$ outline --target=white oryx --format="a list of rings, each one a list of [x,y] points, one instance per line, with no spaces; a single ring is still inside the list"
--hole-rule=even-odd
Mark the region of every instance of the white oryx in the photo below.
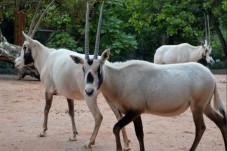
[[[207,23],[208,17],[206,18],[205,16],[205,21],[206,37],[205,44],[202,43],[201,46],[193,46],[187,43],[184,43],[176,45],[164,45],[158,48],[155,53],[154,56],[154,63],[159,64],[170,64],[179,63],[192,62],[196,62],[202,59],[205,59],[207,63],[211,64],[215,62],[214,61],[212,57],[210,56],[212,49],[211,47],[210,36],[209,23]],[[208,39],[207,32],[209,36],[209,38]]]
[[[146,113],[162,116],[167,116],[172,117],[180,114],[187,110],[190,106],[196,129],[196,132],[194,141],[190,151],[194,151],[199,143],[202,136],[205,130],[205,125],[203,115],[204,114],[214,122],[221,131],[225,143],[225,147],[227,151],[227,128],[226,113],[223,105],[219,97],[216,84],[215,79],[211,72],[201,64],[192,62],[188,63],[164,65],[160,65],[142,61],[135,60],[122,63],[104,63],[109,56],[109,49],[102,53],[101,59],[85,60],[85,61],[77,56],[71,55],[72,59],[78,64],[83,64],[85,76],[85,91],[90,98],[95,97],[100,90],[104,97],[114,103],[125,116],[118,122],[114,126],[113,130],[116,137],[117,151],[122,151],[119,134],[119,131],[125,126],[133,120],[137,137],[139,141],[141,151],[144,151],[143,134],[142,122],[139,114]],[[212,96],[214,96],[214,104],[215,108],[212,107],[211,102]],[[89,79],[94,79],[93,82],[89,82]],[[103,77],[101,81],[99,77]]]
[[[192,62],[196,62],[200,60],[201,59],[206,59],[207,63],[213,63],[214,61],[212,57],[210,55],[211,51],[211,47],[205,44],[206,45],[202,44],[201,46],[193,46],[187,43],[181,43],[183,44],[175,45],[164,45],[158,48],[155,53],[154,58],[154,63],[159,64],[170,64],[179,63]]]
[[[88,48],[85,53],[85,60],[80,57],[72,55],[71,56],[76,65],[81,64],[83,65],[85,85],[84,90],[86,94],[89,98],[96,97],[100,91],[106,99],[112,101],[125,116],[115,124],[113,130],[116,140],[117,151],[122,151],[119,132],[126,125],[133,121],[140,147],[140,151],[144,151],[144,140],[143,127],[141,117],[142,112],[162,116],[167,116],[171,117],[181,114],[189,108],[191,109],[196,129],[194,142],[191,147],[190,151],[195,151],[206,128],[203,117],[203,113],[214,122],[221,131],[224,141],[226,151],[227,149],[227,126],[226,113],[222,102],[219,96],[214,76],[212,74],[207,68],[197,63],[192,62],[179,64],[161,65],[150,63],[145,61],[133,60],[121,63],[112,63],[106,62],[110,54],[108,49],[103,52],[100,59],[96,57],[90,60]],[[214,95],[214,108],[211,104],[211,100]],[[94,56],[98,56],[98,51],[94,51]]]
[[[43,130],[40,136],[42,137],[46,136],[48,118],[48,114],[52,103],[53,95],[61,95],[67,98],[69,110],[69,114],[71,118],[73,134],[72,138],[69,140],[76,140],[77,128],[76,130],[74,115],[74,99],[79,100],[85,100],[95,120],[95,126],[92,134],[90,139],[86,142],[85,147],[91,148],[90,147],[95,144],[95,140],[103,118],[97,105],[97,96],[91,98],[84,95],[84,86],[85,88],[84,79],[84,74],[82,69],[82,65],[74,63],[70,57],[70,55],[75,55],[79,57],[85,56],[81,54],[64,49],[51,49],[46,47],[36,40],[27,35],[23,31],[23,34],[26,40],[23,45],[20,56],[15,60],[15,67],[20,68],[27,64],[33,63],[39,72],[41,77],[41,81],[45,88],[45,95],[46,103],[44,111],[44,117]],[[122,115],[112,102],[107,101],[117,118],[117,119],[121,119]],[[129,141],[126,134],[125,130],[122,130],[125,146],[125,150],[129,150]],[[89,16],[88,9],[89,6],[87,2],[87,11],[86,16]],[[102,12],[103,4],[101,8],[100,16],[102,16]],[[100,21],[98,26],[100,29]]]

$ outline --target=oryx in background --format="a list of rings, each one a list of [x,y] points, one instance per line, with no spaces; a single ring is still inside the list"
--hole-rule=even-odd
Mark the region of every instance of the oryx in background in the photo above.
[[[210,33],[209,20],[209,16],[205,16],[205,31],[206,35],[205,39],[205,43],[202,43],[201,46],[193,46],[187,43],[184,43],[176,45],[164,45],[158,48],[155,53],[154,56],[154,63],[159,64],[171,64],[178,63],[193,62],[197,62],[202,59],[206,60],[206,62],[210,64],[214,63],[214,61],[211,55],[212,48],[211,47]]]
[[[140,151],[144,151],[144,141],[143,126],[141,118],[141,114],[146,113],[162,116],[172,117],[173,116],[179,115],[184,112],[189,108],[191,109],[196,129],[194,142],[191,147],[190,151],[195,151],[199,143],[206,128],[205,125],[203,115],[204,114],[214,122],[221,131],[224,140],[226,151],[227,149],[227,124],[225,108],[219,96],[214,76],[207,68],[198,63],[191,62],[189,63],[163,65],[159,65],[144,61],[135,60],[119,63],[110,63],[106,61],[109,58],[110,52],[109,48],[102,53],[101,58],[98,58],[98,48],[94,53],[93,60],[89,56],[89,49],[85,49],[85,60],[77,55],[71,55],[71,58],[74,60],[75,64],[82,64],[84,73],[84,92],[91,100],[97,96],[100,91],[105,98],[115,104],[121,112],[126,115],[114,125],[113,131],[115,135],[117,151],[122,151],[119,132],[124,127],[128,124],[133,121],[140,147]],[[214,95],[214,108],[211,104],[211,100]],[[95,42],[99,41],[99,35]]]
[[[92,134],[90,139],[86,142],[85,147],[91,148],[90,147],[95,144],[95,140],[102,121],[103,117],[97,105],[97,98],[98,94],[92,98],[85,95],[84,88],[85,87],[84,80],[84,73],[81,64],[75,64],[70,57],[70,55],[75,55],[81,57],[85,54],[81,54],[64,49],[51,49],[43,45],[38,41],[31,38],[33,34],[26,35],[24,32],[23,34],[26,40],[23,45],[20,56],[16,59],[15,64],[16,68],[20,68],[27,64],[34,63],[35,68],[36,67],[40,74],[41,81],[45,88],[45,95],[46,103],[44,111],[44,117],[43,130],[40,136],[42,137],[46,136],[48,118],[48,114],[52,103],[53,95],[61,95],[66,97],[68,102],[69,114],[71,118],[72,125],[73,135],[69,140],[76,140],[77,129],[76,128],[74,116],[74,100],[85,100],[95,120],[95,126]],[[122,119],[122,115],[119,111],[113,104],[113,103],[107,100],[109,105],[118,119]],[[129,141],[126,134],[125,130],[122,130],[125,147],[125,150],[129,150]],[[89,3],[87,3],[87,10],[86,15],[88,21],[89,11]],[[102,5],[100,14],[100,18],[102,15],[103,3]],[[100,19],[98,27],[100,30],[101,26]],[[88,31],[86,29],[86,34]]]

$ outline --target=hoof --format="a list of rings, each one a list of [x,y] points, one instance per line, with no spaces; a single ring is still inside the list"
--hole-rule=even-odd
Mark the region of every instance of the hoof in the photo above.
[[[43,132],[39,134],[39,137],[46,137],[46,133],[44,132]]]
[[[122,150],[124,151],[128,151],[132,149],[130,147],[126,147]]]
[[[92,148],[92,144],[93,145],[96,143],[92,143],[90,140],[86,142],[84,146],[86,148]]]
[[[129,143],[132,141],[128,140],[127,143],[124,144],[124,149],[122,150],[127,151],[128,151],[132,148],[129,147]]]
[[[69,138],[69,141],[77,141],[77,138]]]

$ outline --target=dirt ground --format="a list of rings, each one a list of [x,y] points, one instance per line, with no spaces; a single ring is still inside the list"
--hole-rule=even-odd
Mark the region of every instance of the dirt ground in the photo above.
[[[86,149],[83,147],[86,141],[90,138],[94,125],[94,120],[86,105],[85,101],[75,101],[75,117],[77,129],[79,133],[77,136],[78,141],[70,142],[68,140],[71,135],[71,123],[70,118],[67,112],[67,102],[65,98],[61,96],[55,96],[53,102],[51,110],[50,109],[47,137],[41,138],[37,136],[42,132],[44,101],[44,89],[41,83],[31,78],[26,77],[24,81],[18,81],[16,76],[0,75],[0,151],[83,151],[115,151],[115,139],[112,130],[113,126],[116,122],[116,118],[101,95],[98,97],[98,104],[103,115],[103,121],[97,137],[96,142],[92,149]],[[142,117],[144,128],[144,133],[145,147],[147,151],[187,151],[191,147],[195,134],[193,121],[190,110],[188,110],[180,116],[170,118],[144,114]],[[206,125],[207,128],[197,149],[199,151],[224,151],[224,143],[220,132],[216,125],[204,116]],[[215,75],[217,81],[219,93],[224,103],[226,104],[227,86],[226,79],[226,75]],[[132,122],[126,127],[128,135],[131,141],[130,146],[132,151],[138,151],[139,149],[138,143],[135,134]]]

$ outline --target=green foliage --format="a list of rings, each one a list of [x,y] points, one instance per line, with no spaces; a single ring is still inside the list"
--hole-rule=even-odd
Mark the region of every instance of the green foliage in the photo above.
[[[111,48],[111,60],[125,60],[133,58],[152,61],[156,49],[163,44],[168,44],[189,43],[193,45],[199,45],[202,40],[203,42],[205,37],[204,22],[204,13],[212,13],[217,18],[216,22],[211,22],[211,33],[213,52],[214,58],[220,58],[223,63],[226,58],[215,29],[214,24],[221,28],[222,34],[226,41],[227,35],[227,1],[225,0],[190,1],[180,0],[161,0],[157,1],[153,0],[102,0],[102,1],[90,0],[90,25],[89,25],[90,54],[94,49],[96,33],[100,4],[105,1],[103,16],[100,46],[100,52],[107,48]],[[76,51],[83,52],[84,44],[84,31],[86,4],[86,1],[82,0],[55,0],[55,4],[50,9],[41,24],[41,28],[54,30],[49,37],[47,44],[49,47],[60,48],[64,47]],[[28,28],[35,9],[38,3],[31,3],[30,1],[20,0],[22,2],[19,4],[24,6],[24,10],[27,15],[27,28]],[[0,14],[4,14],[5,17],[12,18],[15,11],[19,6],[18,0],[16,0],[16,7],[8,6],[7,11],[3,11]],[[43,9],[46,7],[51,0],[44,0],[42,5]],[[4,7],[0,6],[0,10]]]
[[[67,32],[62,31],[58,31],[56,32],[55,32],[51,34],[50,35],[47,45],[48,47],[57,48],[65,48],[69,49],[73,51],[81,50],[82,49],[77,49],[77,43],[71,35]]]
[[[202,33],[201,31],[201,27],[204,23],[204,20],[200,21],[196,15],[195,17],[195,13],[197,13],[197,10],[199,6],[192,3],[193,2],[181,1],[172,1],[174,0],[167,1],[163,1],[159,3],[155,1],[156,2],[149,0],[142,3],[139,6],[138,3],[132,3],[129,1],[126,2],[128,9],[131,9],[132,15],[129,20],[130,22],[135,28],[138,32],[140,32],[145,28],[149,28],[150,32],[154,32],[158,30],[161,33],[169,37],[176,37],[174,41],[176,41],[173,43],[178,43],[184,39],[192,39],[191,43],[195,43],[195,42],[192,37],[196,37],[201,38]],[[153,5],[149,4],[153,3]],[[187,40],[187,42],[191,42],[189,41]],[[192,10],[193,7],[193,12]]]
[[[72,21],[70,17],[67,13],[63,12],[60,12],[57,6],[55,5],[54,5],[50,8],[49,12],[44,19],[44,25],[49,26],[47,25],[51,25],[51,28],[55,29],[55,32],[51,33],[48,39],[47,47],[58,48],[66,48],[73,51],[82,51],[82,50],[77,48],[77,42],[73,36],[72,31],[73,25]]]
[[[104,47],[109,48],[111,49],[111,53],[113,60],[117,60],[115,59],[117,58],[121,59],[119,57],[123,58],[127,56],[128,54],[133,53],[133,49],[134,51],[137,47],[137,42],[134,35],[130,34],[128,34],[125,32],[124,31],[123,24],[122,20],[119,19],[115,16],[111,16],[113,17],[109,17],[104,23],[103,21],[103,28],[102,33],[103,35],[101,41],[102,39],[101,46]]]
[[[134,52],[137,48],[138,43],[137,42],[135,34],[134,35],[132,31],[131,33],[132,27],[128,26],[130,25],[124,20],[127,20],[127,15],[128,15],[124,5],[124,2],[120,0],[111,0],[113,1],[108,1],[108,3],[104,5],[103,19],[102,24],[101,38],[100,47],[100,51],[104,51],[107,47],[111,49],[111,60],[125,60],[129,58]],[[94,45],[96,32],[99,11],[97,11],[95,22],[90,22],[90,45],[92,51],[94,49]]]

